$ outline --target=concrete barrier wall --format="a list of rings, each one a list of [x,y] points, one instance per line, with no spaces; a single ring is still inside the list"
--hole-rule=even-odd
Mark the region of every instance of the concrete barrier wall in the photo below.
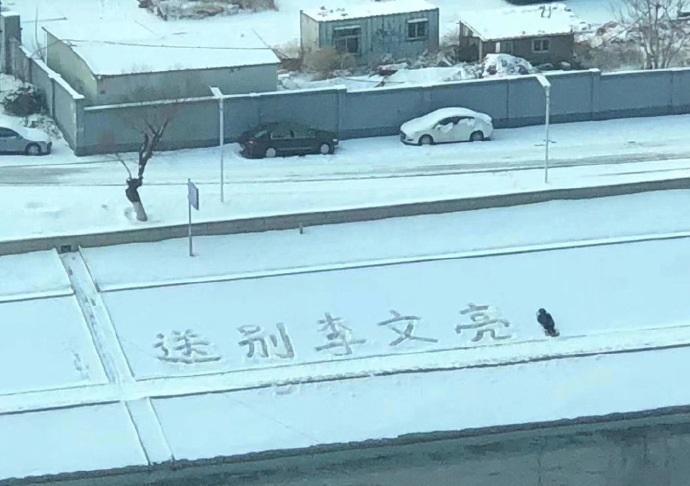
[[[292,229],[309,226],[358,222],[430,214],[436,214],[530,204],[556,200],[605,197],[661,190],[690,189],[690,178],[662,180],[580,188],[550,189],[538,191],[479,197],[349,209],[306,213],[299,213],[198,223],[193,223],[193,233],[197,236],[221,235]],[[63,251],[73,251],[80,247],[93,247],[132,243],[154,242],[175,238],[187,237],[187,224],[176,225],[91,234],[69,235],[0,242],[0,255],[55,249]]]
[[[425,91],[417,88],[382,88],[374,92],[370,91],[358,91],[346,93],[343,100],[341,118],[341,137],[350,138],[397,134],[402,123],[427,111],[428,103],[425,97]]]
[[[673,70],[662,70],[658,71],[643,71],[601,74],[600,91],[600,105],[597,115],[598,119],[660,115],[674,113],[673,104],[672,88]],[[690,89],[690,85],[686,85],[685,90]]]
[[[11,39],[9,40],[11,52],[10,56],[11,60],[11,74],[24,81],[31,82],[31,61],[29,52],[25,49],[23,49],[20,43],[17,39]]]
[[[672,97],[671,95],[673,113],[690,113],[690,70],[686,69],[672,69],[670,71],[672,79]]]
[[[448,106],[463,106],[489,114],[497,127],[506,126],[510,116],[508,103],[511,83],[504,80],[478,80],[474,81],[468,81],[459,86],[454,83],[450,85],[429,86],[428,90],[430,97],[429,111]]]
[[[171,121],[161,142],[161,148],[166,149],[207,146],[218,143],[218,103],[211,96],[178,102],[153,102],[87,107],[81,109],[81,137],[74,151],[79,155],[136,150],[142,141],[142,134],[147,122],[156,125],[169,118]]]
[[[12,74],[33,85],[44,95],[47,111],[53,118],[71,147],[75,148],[82,139],[81,126],[81,113],[83,109],[84,97],[73,89],[61,76],[49,68],[41,59],[33,57],[25,48],[20,45],[16,39],[12,39],[11,45],[12,53]]]
[[[575,73],[568,72],[550,75],[548,78],[552,84],[552,92],[560,95],[552,97],[551,104],[551,114],[553,122],[566,122],[590,120],[594,118],[594,114],[599,111],[599,101],[598,101],[600,74],[598,70],[592,70],[587,77],[582,77]],[[566,92],[569,96],[563,96]]]

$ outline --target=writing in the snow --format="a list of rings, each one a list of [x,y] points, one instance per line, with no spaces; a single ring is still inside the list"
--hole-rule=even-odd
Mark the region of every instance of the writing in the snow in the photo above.
[[[416,324],[422,321],[420,317],[409,315],[402,315],[398,312],[394,310],[390,310],[393,317],[378,323],[379,326],[385,326],[398,335],[398,336],[388,344],[391,346],[397,346],[403,342],[409,340],[415,340],[429,342],[438,342],[438,339],[426,337],[421,337],[413,334]]]
[[[208,362],[221,360],[221,356],[214,353],[210,342],[204,339],[192,330],[188,329],[184,331],[173,331],[167,335],[160,333],[156,335],[156,342],[153,347],[159,349],[158,359],[165,362],[176,363],[191,364]]]
[[[238,336],[237,345],[242,351],[244,357],[255,361],[268,360],[293,360],[296,356],[296,348],[285,324],[278,323],[273,326],[243,325],[237,328]],[[209,340],[192,330],[188,329],[184,331],[175,330],[166,334],[162,333],[157,334],[154,348],[160,361],[185,365],[191,365],[221,360],[222,356],[216,352],[216,348]],[[511,323],[500,315],[499,310],[489,305],[478,305],[471,303],[459,311],[459,321],[455,325],[455,334],[468,343],[500,342],[512,338]],[[344,318],[330,313],[324,313],[323,317],[316,322],[312,330],[321,342],[312,348],[316,353],[337,356],[353,356],[361,346],[367,344],[366,336],[359,335],[346,323]],[[438,343],[439,339],[419,315],[401,313],[397,310],[390,310],[388,317],[375,323],[376,327],[387,329],[390,333],[389,347],[396,348],[402,345],[413,346],[423,343]]]
[[[501,318],[497,310],[487,305],[477,305],[470,303],[467,308],[460,311],[460,315],[466,317],[466,321],[456,326],[456,333],[461,334],[465,333],[474,334],[470,341],[475,342],[484,341],[487,337],[492,340],[504,340],[513,337],[504,330],[510,327],[510,322]]]
[[[294,358],[294,351],[291,340],[283,323],[276,324],[277,334],[264,331],[260,326],[252,325],[245,325],[237,328],[244,338],[238,342],[239,345],[246,348],[247,352],[246,357],[251,358],[258,356],[266,358],[273,356],[283,359],[290,359]]]
[[[348,355],[352,354],[352,346],[366,343],[365,339],[355,339],[351,329],[342,322],[342,318],[332,316],[327,312],[324,318],[319,321],[320,326],[319,332],[323,333],[326,340],[326,344],[315,347],[315,351],[331,351],[336,355]]]

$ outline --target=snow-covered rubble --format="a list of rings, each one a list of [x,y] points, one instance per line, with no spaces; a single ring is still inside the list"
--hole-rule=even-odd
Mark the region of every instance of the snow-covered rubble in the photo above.
[[[409,67],[408,63],[399,63],[379,66],[374,74],[354,74],[350,75],[346,72],[327,79],[315,79],[316,76],[305,72],[289,72],[281,74],[279,78],[280,88],[286,90],[308,89],[338,86],[343,86],[351,90],[385,87],[394,87],[424,85],[459,81],[482,78],[533,74],[539,71],[525,59],[507,54],[488,54],[482,62],[477,64],[467,63],[461,63],[449,66]]]
[[[502,53],[497,54],[487,54],[481,65],[481,78],[494,77],[498,77],[533,74],[539,72],[529,62],[522,58]]]
[[[139,0],[139,5],[143,8],[147,8],[161,17],[166,20],[172,19],[193,18],[199,19],[219,15],[230,15],[238,13],[244,10],[258,10],[275,9],[275,4],[273,0]]]

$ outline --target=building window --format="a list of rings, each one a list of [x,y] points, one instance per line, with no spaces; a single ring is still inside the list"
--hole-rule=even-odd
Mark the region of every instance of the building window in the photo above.
[[[550,43],[549,39],[533,39],[532,44],[532,48],[533,52],[548,52],[550,49]]]
[[[426,39],[428,35],[428,19],[415,19],[407,22],[408,40],[417,40]]]
[[[338,52],[343,53],[360,54],[360,47],[361,29],[358,27],[347,27],[334,29],[334,35],[333,33],[335,47]]]

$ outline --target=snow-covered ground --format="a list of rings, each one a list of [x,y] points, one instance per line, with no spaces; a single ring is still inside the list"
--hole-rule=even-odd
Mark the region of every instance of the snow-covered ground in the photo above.
[[[154,244],[135,244],[104,248],[87,248],[82,250],[99,288],[103,291],[189,282],[232,279],[244,276],[288,273],[300,270],[374,265],[383,262],[414,261],[486,252],[494,254],[518,248],[525,249],[598,241],[604,242],[619,238],[643,238],[650,235],[669,234],[690,229],[683,221],[690,221],[690,194],[686,191],[664,191],[617,198],[607,198],[605,204],[598,200],[558,201],[515,208],[504,208],[429,216],[398,218],[357,224],[309,227],[301,234],[297,231],[239,234],[230,238],[222,236],[197,237],[194,241],[195,258],[187,258],[186,240],[167,240]],[[140,262],[135,273],[129,267],[118,262]]]
[[[61,263],[55,251],[45,251],[29,255],[23,254],[9,256],[0,260],[0,275],[4,275],[0,282],[0,301],[14,300],[29,297],[52,295],[70,295],[72,292],[69,280],[65,274]]]
[[[38,412],[0,417],[2,436],[13,440],[0,440],[0,453],[5,459],[0,467],[0,479],[75,471],[106,469],[147,464],[146,457],[140,446],[136,431],[124,405],[117,403],[53,411]]]
[[[0,301],[0,317],[9,347],[0,354],[0,366],[14,371],[0,379],[0,437],[17,437],[16,441],[0,441],[0,478],[146,464],[149,457],[191,459],[405,435],[637,411],[690,403],[688,388],[677,386],[677,376],[688,372],[690,337],[686,298],[689,280],[688,192],[680,190],[583,201],[562,201],[528,206],[309,228],[303,234],[293,231],[197,238],[198,257],[186,257],[185,240],[92,249],[62,256],[63,269],[53,265],[46,278],[40,265],[54,257],[46,253],[0,258],[0,268],[25,267],[21,287],[50,288],[70,276],[75,296],[35,296],[30,300]],[[562,336],[554,340],[544,336],[535,319],[535,310],[542,305],[552,312]],[[132,412],[151,400],[155,413]],[[127,366],[115,363],[122,352]]]
[[[509,372],[501,368],[485,368],[452,372],[423,373],[364,378],[341,383],[340,387],[325,383],[158,400],[154,404],[176,457],[194,460],[207,457],[209,451],[224,456],[262,450],[268,443],[275,447],[303,447],[328,442],[341,443],[365,440],[372,437],[396,438],[402,429],[409,434],[493,426],[499,421],[519,423],[608,414],[612,410],[622,411],[645,410],[664,405],[686,405],[690,400],[686,387],[674,386],[674,377],[689,372],[687,348],[649,353],[609,355],[513,366]],[[189,410],[204,410],[198,415]]]
[[[237,145],[225,146],[226,204],[219,203],[218,148],[157,153],[149,165],[141,194],[151,220],[147,223],[134,222],[124,194],[125,169],[113,156],[76,158],[63,142],[56,145],[54,154],[46,157],[5,156],[0,159],[0,218],[5,222],[0,228],[0,240],[63,234],[76,234],[184,223],[187,218],[185,181],[191,177],[201,188],[201,210],[193,215],[195,222],[283,213],[289,213],[507,193],[557,187],[589,186],[620,182],[687,176],[690,172],[690,142],[687,137],[689,115],[553,125],[552,131],[550,184],[543,184],[543,126],[496,131],[493,140],[484,143],[443,145],[428,147],[404,146],[395,136],[344,141],[335,155],[295,157],[270,160],[246,160],[239,155]],[[129,153],[126,158],[132,165],[134,155]]]

